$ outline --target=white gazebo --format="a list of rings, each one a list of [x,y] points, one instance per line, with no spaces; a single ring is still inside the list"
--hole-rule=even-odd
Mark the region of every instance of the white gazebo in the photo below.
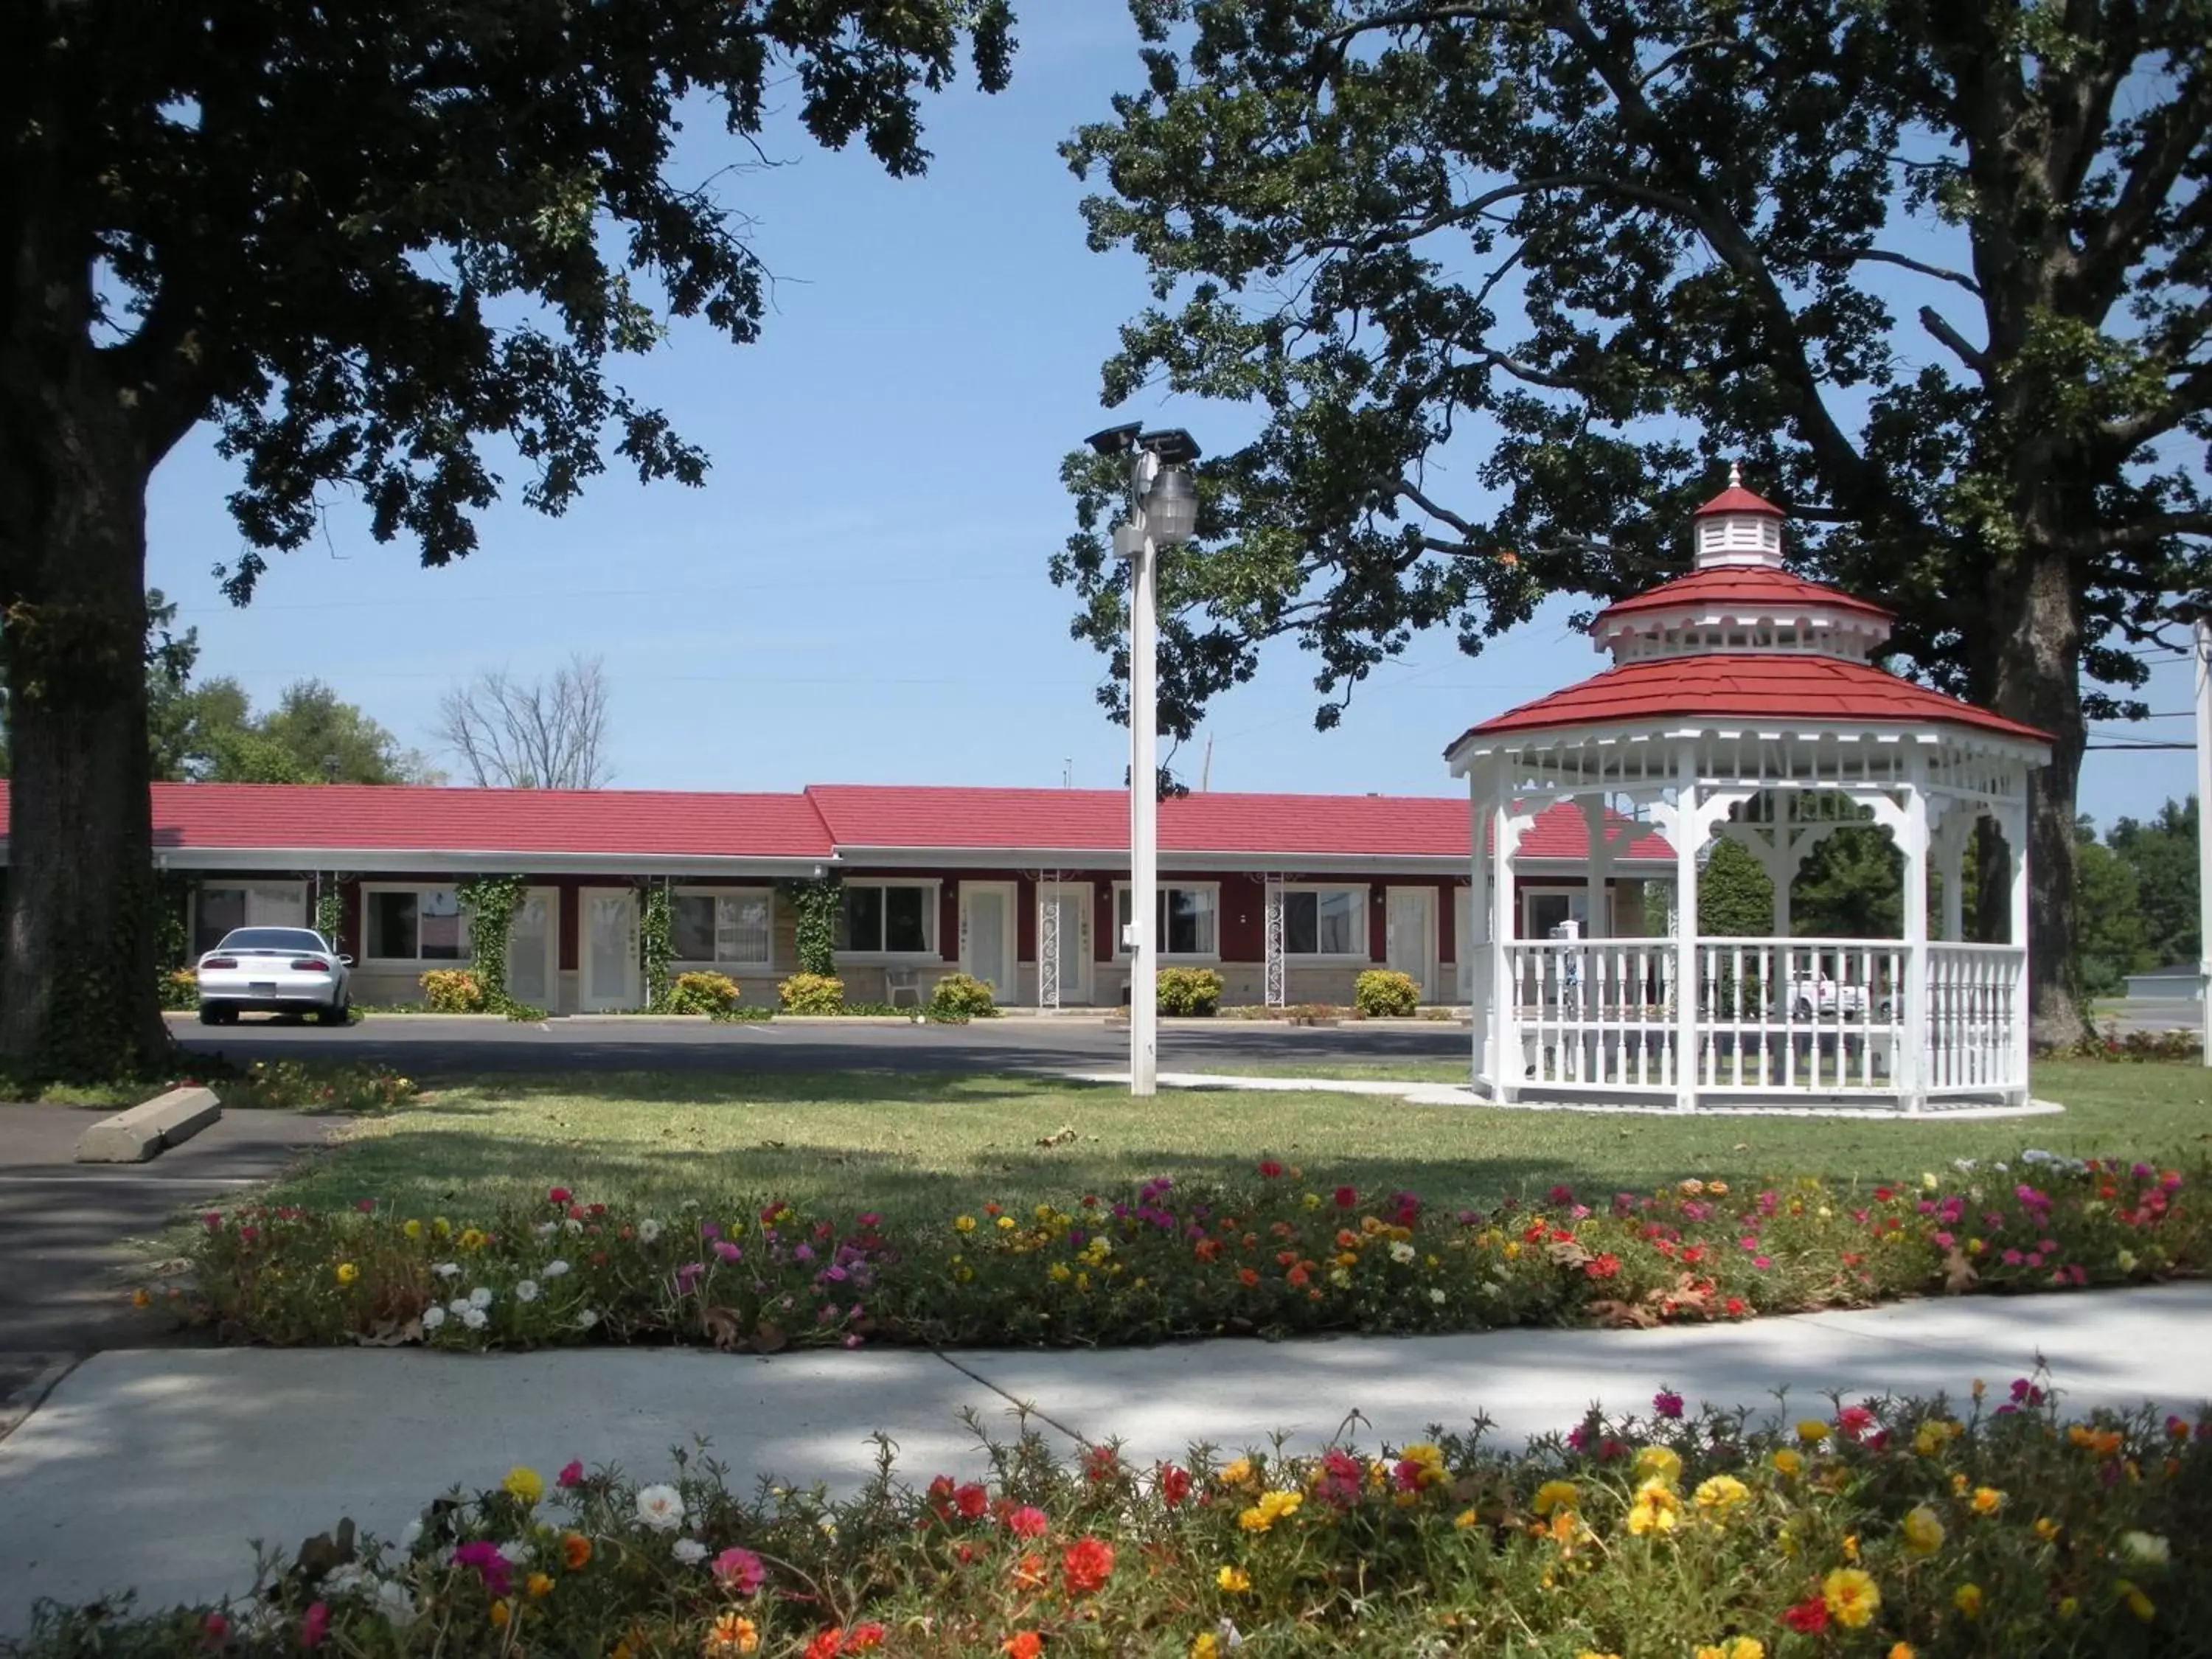
[[[2046,734],[1894,677],[1869,660],[1890,633],[1889,612],[1784,570],[1782,512],[1746,489],[1733,471],[1729,488],[1696,513],[1693,573],[1607,607],[1590,631],[1613,665],[1589,679],[1474,726],[1446,751],[1455,775],[1468,778],[1475,827],[1474,1082],[1490,1098],[1662,1103],[1681,1108],[1781,1103],[1922,1109],[1941,1104],[2026,1104],[2028,1080],[2027,796],[2028,773],[2050,757]],[[1601,891],[1619,836],[1650,823],[1668,838],[1676,859],[1671,927],[1652,937],[1607,937],[1610,907],[1591,903],[1586,930],[1568,923],[1565,938],[1516,939],[1516,846],[1537,812],[1562,799],[1577,802],[1590,827],[1589,884]],[[1811,848],[1845,823],[1885,829],[1903,856],[1903,936],[1881,939],[1792,936],[1790,884]],[[1774,882],[1771,933],[1755,937],[1698,937],[1698,890],[1703,850],[1716,834],[1747,848]],[[1976,824],[1992,819],[2009,858],[2009,939],[1999,944],[1966,941],[1963,894]],[[1930,937],[1929,874],[1941,877],[1940,935]]]

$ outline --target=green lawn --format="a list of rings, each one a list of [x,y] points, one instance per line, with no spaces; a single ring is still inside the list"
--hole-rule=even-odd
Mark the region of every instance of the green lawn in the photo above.
[[[2066,1117],[1977,1123],[1769,1119],[1659,1119],[1415,1107],[1392,1099],[1337,1095],[1167,1091],[1151,1103],[1133,1103],[1117,1089],[1011,1077],[925,1078],[844,1073],[728,1079],[657,1074],[500,1079],[439,1090],[410,1109],[356,1124],[342,1146],[279,1188],[282,1200],[348,1202],[374,1194],[416,1212],[463,1213],[492,1199],[532,1195],[557,1182],[593,1197],[617,1193],[672,1209],[683,1196],[737,1192],[885,1213],[936,1217],[994,1197],[1009,1203],[1120,1190],[1149,1176],[1243,1175],[1263,1153],[1302,1164],[1312,1178],[1415,1190],[1434,1204],[1474,1204],[1563,1181],[1591,1193],[1640,1188],[1692,1174],[1739,1179],[1808,1173],[1846,1179],[1910,1176],[1954,1157],[2008,1158],[2029,1145],[2079,1155],[2200,1152],[2212,1138],[2212,1074],[2192,1066],[2056,1063],[2038,1068],[2037,1093],[2069,1103]]]

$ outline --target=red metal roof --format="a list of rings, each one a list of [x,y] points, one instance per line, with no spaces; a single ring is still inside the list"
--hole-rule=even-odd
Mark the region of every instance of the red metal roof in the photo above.
[[[1693,519],[1729,513],[1746,513],[1765,514],[1781,520],[1786,516],[1780,509],[1739,483],[1733,484],[1695,510]]]
[[[1121,791],[878,786],[813,786],[807,790],[841,849],[988,849],[1127,853],[1128,797]],[[1163,800],[1158,810],[1162,854],[1455,859],[1468,856],[1471,823],[1468,802],[1461,798],[1225,793],[1207,793]],[[1586,855],[1587,836],[1579,811],[1565,805],[1547,810],[1522,841],[1522,858],[1579,860]],[[1656,836],[1646,836],[1627,856],[1667,859],[1673,854]]]
[[[1577,726],[1615,726],[1680,716],[1736,715],[1875,726],[1946,723],[2047,744],[2049,734],[1929,690],[1869,665],[1804,653],[1714,653],[1633,660],[1473,726],[1450,746],[1454,750],[1472,736]]]
[[[1127,796],[1120,791],[834,786],[787,794],[625,791],[564,792],[406,787],[155,783],[151,793],[155,847],[171,851],[314,851],[823,860],[860,849],[921,854],[1030,851],[1127,854]],[[1465,860],[1473,820],[1466,798],[1207,793],[1163,801],[1159,812],[1163,854],[1302,858]],[[1585,824],[1577,809],[1560,804],[1541,812],[1520,847],[1522,860],[1579,860],[1586,855]],[[1631,859],[1671,860],[1665,841],[1646,832],[1620,854]],[[0,781],[0,823],[7,809],[7,784]]]
[[[1844,611],[1886,620],[1893,619],[1893,613],[1877,605],[1767,566],[1715,564],[1610,605],[1592,621],[1593,631],[1601,628],[1607,618],[1658,609],[1712,608],[1737,605],[1784,611],[1820,609]]]

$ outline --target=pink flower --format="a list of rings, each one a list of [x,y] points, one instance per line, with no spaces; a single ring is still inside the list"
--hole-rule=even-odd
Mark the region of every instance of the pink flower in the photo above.
[[[1042,1511],[1033,1506],[1025,1505],[1012,1511],[1006,1517],[1006,1525],[1012,1533],[1023,1539],[1033,1539],[1042,1535],[1048,1528],[1048,1518]]]
[[[302,1619],[300,1632],[301,1644],[305,1649],[313,1649],[320,1645],[327,1635],[330,1624],[330,1613],[326,1603],[319,1601],[310,1605]]]
[[[505,1599],[510,1588],[510,1566],[495,1542],[477,1540],[461,1545],[455,1549],[453,1558],[456,1565],[475,1569],[486,1589],[495,1599]]]
[[[1340,1209],[1349,1210],[1354,1206],[1357,1201],[1356,1189],[1350,1186],[1340,1186],[1335,1188],[1333,1195],[1335,1206]]]
[[[1670,1390],[1663,1389],[1654,1396],[1653,1406],[1655,1411],[1662,1419],[1678,1419],[1683,1416],[1685,1402],[1682,1396]]]
[[[556,1186],[550,1189],[548,1195],[548,1203],[558,1206],[565,1206],[570,1201],[572,1195],[569,1189],[563,1187]]]
[[[573,1488],[581,1485],[584,1478],[584,1468],[580,1460],[572,1460],[560,1470],[556,1477],[556,1485],[562,1488]]]
[[[210,1612],[203,1620],[202,1630],[204,1638],[210,1645],[219,1648],[227,1644],[229,1632],[228,1621],[219,1613]]]
[[[717,1583],[726,1589],[739,1595],[751,1595],[758,1589],[765,1577],[764,1565],[758,1555],[740,1547],[731,1547],[716,1555],[711,1565],[711,1571]]]
[[[1768,1270],[1771,1267],[1771,1258],[1762,1255],[1754,1257],[1752,1264],[1755,1269],[1762,1271]]]

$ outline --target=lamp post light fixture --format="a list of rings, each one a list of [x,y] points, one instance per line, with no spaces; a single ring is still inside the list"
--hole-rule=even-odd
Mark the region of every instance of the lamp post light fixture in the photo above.
[[[1200,453],[1195,441],[1181,428],[1147,432],[1133,422],[1096,434],[1086,441],[1101,455],[1128,458],[1128,515],[1113,533],[1115,554],[1131,565],[1130,702],[1131,921],[1126,942],[1130,951],[1131,1094],[1136,1097],[1157,1093],[1158,925],[1156,560],[1158,550],[1188,542],[1195,532],[1199,499],[1188,467]]]

